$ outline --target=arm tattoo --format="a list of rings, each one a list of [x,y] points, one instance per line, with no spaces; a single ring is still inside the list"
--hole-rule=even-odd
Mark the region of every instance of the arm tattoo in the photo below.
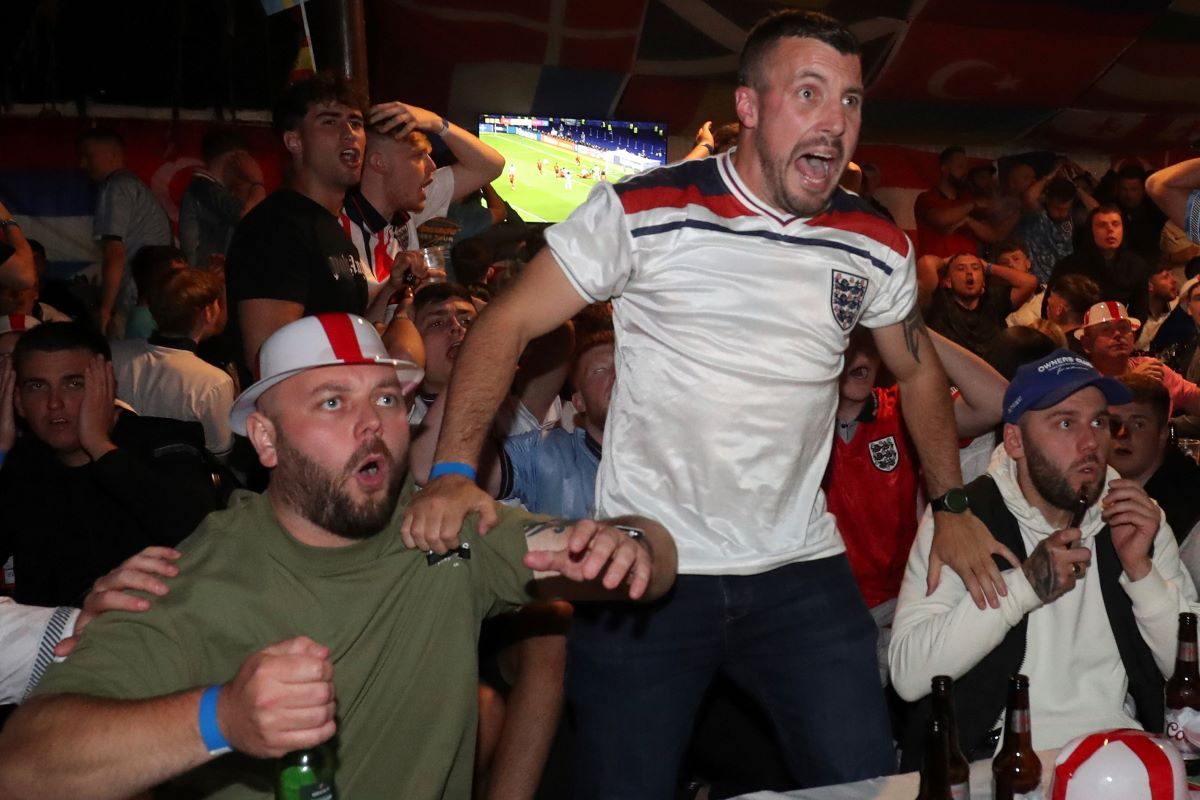
[[[1057,571],[1054,567],[1048,550],[1043,546],[1039,545],[1022,565],[1022,570],[1042,602],[1047,603],[1051,602],[1065,593],[1065,588],[1059,579]]]
[[[524,532],[527,539],[548,530],[552,531],[557,534],[564,534],[573,524],[572,520],[562,519],[551,519],[543,521],[533,521],[525,525]]]
[[[907,348],[914,361],[920,363],[919,344],[920,338],[926,328],[919,308],[915,306],[902,323]]]

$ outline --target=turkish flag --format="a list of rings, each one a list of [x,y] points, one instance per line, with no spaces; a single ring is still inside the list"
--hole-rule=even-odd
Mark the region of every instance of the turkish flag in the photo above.
[[[964,101],[1006,106],[1065,107],[1075,99],[1134,38],[1128,35],[1073,36],[1065,31],[1036,31],[969,27],[955,23],[922,22],[919,18],[912,26],[899,53],[868,92],[871,98],[952,103]]]

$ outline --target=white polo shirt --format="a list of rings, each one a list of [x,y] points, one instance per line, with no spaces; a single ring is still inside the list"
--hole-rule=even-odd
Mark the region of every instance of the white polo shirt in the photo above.
[[[856,323],[875,328],[901,322],[914,306],[916,293],[913,248],[902,231],[870,210],[856,195],[838,189],[828,211],[814,218],[787,217],[753,196],[739,179],[728,155],[663,167],[614,185],[599,184],[568,220],[547,230],[547,242],[569,281],[589,302],[613,298],[617,368],[597,488],[597,515],[643,514],[661,521],[676,538],[681,574],[755,574],[792,562],[833,556],[844,549],[820,488],[831,445],[838,384],[849,334]]]

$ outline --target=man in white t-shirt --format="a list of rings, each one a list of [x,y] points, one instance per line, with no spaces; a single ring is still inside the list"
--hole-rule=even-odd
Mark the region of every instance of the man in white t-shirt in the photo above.
[[[822,14],[793,10],[771,15],[755,26],[743,51],[736,105],[742,128],[737,150],[644,173],[617,184],[600,184],[568,221],[547,230],[548,247],[526,267],[517,284],[482,311],[458,356],[430,483],[410,508],[402,527],[421,546],[446,551],[466,510],[480,512],[480,529],[493,525],[488,496],[473,483],[474,461],[523,345],[595,301],[613,298],[616,372],[597,487],[597,512],[643,507],[674,533],[681,574],[670,597],[637,615],[611,608],[575,615],[566,687],[577,718],[576,795],[637,798],[670,796],[700,698],[721,670],[759,701],[773,722],[796,784],[815,786],[890,773],[894,765],[889,722],[876,668],[874,624],[858,592],[820,485],[831,446],[838,382],[850,331],[858,322],[872,329],[882,358],[901,384],[909,424],[938,512],[939,553],[974,578],[979,601],[1004,586],[989,553],[1008,554],[964,507],[948,385],[917,310],[912,245],[901,231],[836,184],[857,143],[863,91],[858,43],[838,22]]]
[[[200,422],[204,428],[205,448],[220,458],[225,459],[233,448],[234,436],[229,423],[229,415],[236,393],[232,376],[195,355],[200,342],[218,334],[224,329],[227,319],[224,301],[224,283],[218,275],[208,270],[188,268],[167,274],[151,290],[148,307],[159,328],[147,339],[126,339],[112,344],[113,366],[118,398],[128,403],[142,415]]]

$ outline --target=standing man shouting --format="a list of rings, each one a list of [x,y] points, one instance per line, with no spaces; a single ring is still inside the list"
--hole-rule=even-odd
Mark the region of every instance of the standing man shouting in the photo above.
[[[874,626],[856,587],[820,486],[831,443],[839,377],[850,332],[857,322],[872,329],[881,356],[906,396],[906,416],[935,501],[938,555],[966,575],[980,605],[1005,590],[990,553],[1008,556],[964,506],[948,384],[917,309],[912,247],[903,233],[836,185],[857,144],[863,92],[858,42],[840,23],[823,14],[792,10],[771,15],[754,27],[743,50],[735,99],[742,130],[736,152],[661,168],[615,185],[600,184],[569,220],[547,231],[548,247],[528,265],[518,283],[481,313],[458,357],[430,483],[410,507],[402,530],[415,544],[443,551],[454,544],[464,512],[479,511],[481,530],[495,523],[490,501],[472,480],[473,466],[523,346],[592,302],[613,298],[617,370],[597,488],[598,515],[645,507],[677,537],[680,576],[672,595],[640,612],[612,608],[576,615],[571,632],[567,691],[579,721],[576,765],[579,797],[669,797],[698,705],[714,675],[722,669],[765,707],[775,727],[797,784],[813,786],[888,774],[894,763],[886,709],[876,670]]]

